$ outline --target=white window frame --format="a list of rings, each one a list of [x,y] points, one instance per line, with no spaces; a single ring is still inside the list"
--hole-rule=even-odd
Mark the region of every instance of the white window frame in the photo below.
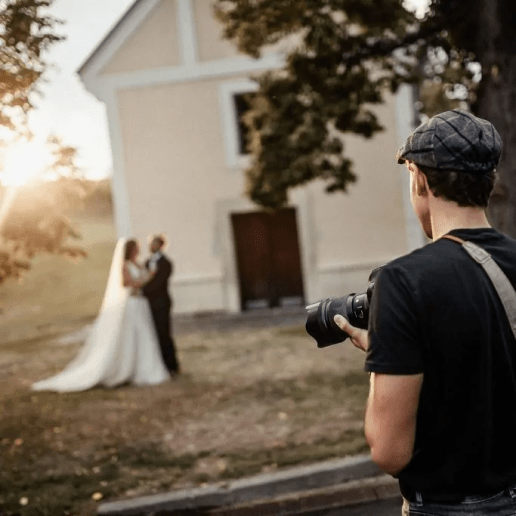
[[[254,81],[247,79],[222,83],[220,86],[220,96],[223,136],[227,166],[232,169],[241,169],[250,165],[250,155],[239,153],[239,130],[236,107],[233,97],[237,94],[243,94],[258,91],[258,84]]]

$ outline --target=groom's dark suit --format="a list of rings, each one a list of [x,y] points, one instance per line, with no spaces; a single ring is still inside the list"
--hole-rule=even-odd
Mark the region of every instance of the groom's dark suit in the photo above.
[[[172,303],[168,290],[168,281],[173,269],[172,263],[162,254],[156,263],[156,274],[142,289],[144,296],[148,299],[155,325],[163,357],[165,364],[170,372],[178,372],[179,368],[174,343],[172,336],[171,309]],[[150,260],[147,260],[146,266],[148,269]]]

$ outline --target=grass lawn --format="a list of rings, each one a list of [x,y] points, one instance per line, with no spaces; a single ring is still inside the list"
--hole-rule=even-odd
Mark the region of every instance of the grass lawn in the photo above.
[[[114,243],[113,229],[110,221],[90,221],[81,223],[90,257],[76,266],[56,258],[39,260],[23,285],[7,284],[0,287],[1,324],[0,331],[0,410],[3,418],[0,428],[0,515],[58,516],[68,514],[82,516],[94,514],[99,500],[104,501],[203,484],[366,451],[362,427],[363,408],[368,387],[368,377],[362,371],[363,355],[349,344],[319,350],[301,327],[218,333],[203,331],[177,337],[177,347],[184,374],[161,386],[138,388],[129,386],[66,394],[30,392],[30,384],[61,369],[76,353],[82,343],[61,341],[58,336],[78,329],[93,319],[100,304]]]
[[[23,282],[19,284],[13,281],[9,281],[0,286],[0,345],[22,339],[41,337],[64,332],[80,327],[93,320],[102,300],[104,286],[108,276],[111,257],[115,244],[115,234],[112,221],[108,219],[100,220],[82,220],[79,225],[83,238],[79,243],[88,251],[89,256],[78,263],[74,263],[62,257],[50,256],[37,257]]]

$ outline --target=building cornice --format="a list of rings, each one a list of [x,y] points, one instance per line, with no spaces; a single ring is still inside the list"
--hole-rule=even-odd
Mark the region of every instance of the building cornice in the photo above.
[[[205,62],[200,62],[184,65],[119,74],[103,75],[99,77],[83,77],[83,81],[89,91],[96,95],[103,102],[103,92],[137,88],[142,88],[169,84],[234,76],[246,76],[250,74],[283,67],[286,59],[280,54],[270,54],[258,59],[243,57],[231,58]]]

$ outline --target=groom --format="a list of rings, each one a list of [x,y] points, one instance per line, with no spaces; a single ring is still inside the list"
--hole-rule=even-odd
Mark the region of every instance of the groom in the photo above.
[[[164,361],[171,374],[175,374],[179,373],[179,365],[176,356],[174,341],[171,336],[171,310],[172,302],[168,290],[168,281],[173,269],[171,262],[162,252],[165,242],[163,236],[155,235],[150,242],[150,249],[151,255],[150,259],[146,261],[146,267],[150,270],[156,270],[154,277],[142,288],[144,296],[148,299],[157,333]]]

